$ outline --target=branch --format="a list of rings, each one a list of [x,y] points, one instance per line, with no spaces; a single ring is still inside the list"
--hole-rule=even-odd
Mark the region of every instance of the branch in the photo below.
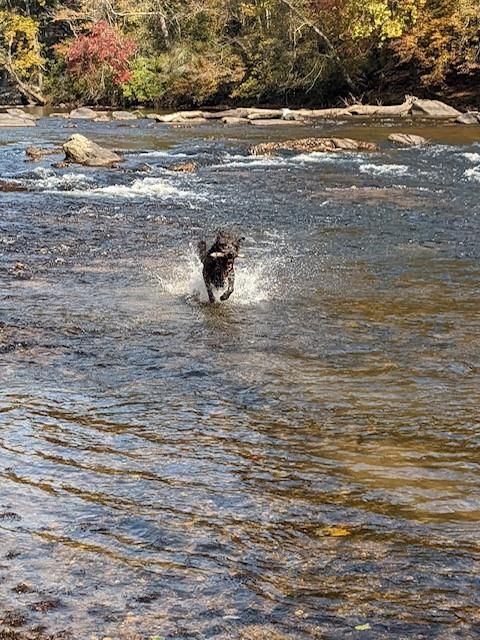
[[[328,37],[318,26],[302,13],[299,9],[294,6],[290,0],[280,0],[280,2],[287,6],[290,10],[317,34],[323,42],[328,52],[329,57],[336,63],[350,89],[355,92],[357,88],[345,67],[332,43]]]

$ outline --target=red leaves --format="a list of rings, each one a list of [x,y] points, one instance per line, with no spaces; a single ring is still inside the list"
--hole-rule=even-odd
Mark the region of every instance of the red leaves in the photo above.
[[[130,78],[129,61],[137,49],[136,43],[131,39],[119,33],[104,20],[93,25],[88,34],[78,36],[70,44],[64,54],[69,71],[75,76],[79,77],[92,75],[105,70],[111,77],[113,83],[118,85],[127,82]]]

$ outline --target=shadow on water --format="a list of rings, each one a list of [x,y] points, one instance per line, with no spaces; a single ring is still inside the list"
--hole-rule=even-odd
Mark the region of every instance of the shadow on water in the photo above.
[[[476,132],[445,126],[422,131],[436,144],[420,149],[395,149],[385,143],[378,154],[286,154],[277,158],[249,158],[246,146],[265,137],[257,128],[185,130],[85,123],[85,132],[114,147],[120,137],[130,151],[122,171],[24,165],[25,133],[10,134],[0,148],[2,175],[28,190],[7,193],[0,203],[0,376],[3,392],[0,399],[0,638],[195,638],[222,639],[390,638],[463,640],[479,636],[478,521],[480,515],[478,414],[480,365],[476,338],[480,329],[478,249],[480,156]],[[247,236],[232,298],[225,304],[208,305],[199,261],[192,246],[227,223]],[[326,123],[324,131],[383,141],[393,127]],[[27,143],[54,144],[68,132],[43,119]],[[198,161],[198,173],[180,175],[168,170],[170,163],[185,157]],[[269,128],[273,140],[288,132]]]

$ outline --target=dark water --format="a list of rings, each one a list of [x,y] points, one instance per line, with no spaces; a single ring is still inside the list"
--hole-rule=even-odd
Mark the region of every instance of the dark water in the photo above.
[[[0,624],[17,632],[57,638],[281,639],[480,638],[480,408],[480,243],[480,130],[467,127],[418,128],[434,142],[423,149],[398,149],[384,142],[380,154],[310,155],[252,158],[246,154],[251,142],[311,134],[305,129],[169,128],[161,125],[81,124],[71,131],[64,121],[44,119],[36,129],[0,130],[1,178],[15,181],[29,191],[0,194],[0,376],[3,384],[0,405]],[[221,225],[240,230],[246,238],[234,296],[224,305],[206,306],[193,245]],[[55,156],[36,164],[24,162],[27,144],[58,144],[76,130],[128,153],[122,170],[51,169]],[[326,125],[325,131],[384,141],[392,128],[360,125]],[[164,168],[187,159],[198,162],[198,173],[178,174]]]

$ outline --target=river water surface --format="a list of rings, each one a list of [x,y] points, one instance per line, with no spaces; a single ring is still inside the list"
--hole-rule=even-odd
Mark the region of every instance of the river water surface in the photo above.
[[[0,130],[0,176],[27,191],[0,194],[0,487],[0,627],[3,638],[244,639],[480,639],[480,352],[480,130],[468,127],[402,127],[428,136],[433,143],[421,149],[396,149],[385,140],[396,125],[332,124],[313,130],[297,127],[177,128],[151,123],[78,123],[44,117],[36,128]],[[223,226],[246,236],[233,297],[225,304],[208,306],[194,246]],[[26,163],[25,147],[58,145],[76,131],[127,154],[121,169],[51,168],[60,156]],[[247,155],[252,142],[334,133],[381,142],[379,153]],[[191,159],[199,165],[196,173],[175,173],[166,167]]]

